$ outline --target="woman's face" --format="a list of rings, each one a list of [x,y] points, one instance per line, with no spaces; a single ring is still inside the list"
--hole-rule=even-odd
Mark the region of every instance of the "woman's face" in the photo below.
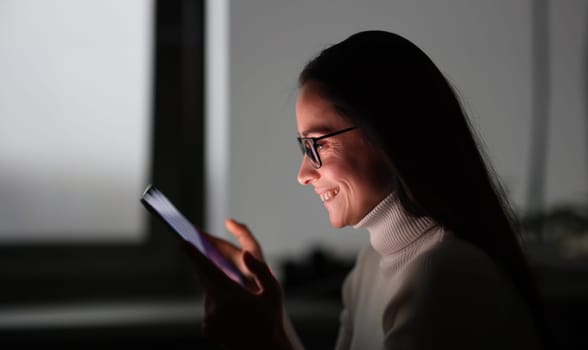
[[[392,191],[392,173],[390,164],[383,151],[371,144],[359,128],[318,141],[318,152],[322,161],[322,166],[316,170],[308,157],[304,155],[298,175],[298,182],[303,185],[312,185],[316,193],[328,211],[331,224],[337,228],[356,224],[370,211]],[[350,123],[337,114],[332,105],[320,95],[318,87],[313,83],[306,83],[300,91],[296,105],[297,128],[300,137],[320,137],[326,134],[352,127]]]

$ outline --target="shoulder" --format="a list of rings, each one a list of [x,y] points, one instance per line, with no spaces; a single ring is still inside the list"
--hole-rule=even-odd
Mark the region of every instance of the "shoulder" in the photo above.
[[[476,320],[483,318],[487,321],[507,318],[507,314],[521,306],[523,302],[511,281],[504,271],[484,252],[479,248],[450,234],[444,239],[420,254],[411,261],[402,272],[402,285],[400,293],[403,304],[393,306],[392,310],[399,307],[406,307],[410,310],[424,313],[434,317],[442,315],[443,319],[451,319],[456,316],[463,321],[467,319]]]
[[[421,285],[435,285],[437,289],[447,288],[452,289],[461,288],[465,284],[473,288],[477,286],[492,285],[496,283],[507,283],[506,276],[491,258],[479,248],[454,236],[449,232],[443,239],[421,253],[406,267],[404,272],[406,280]]]
[[[387,343],[396,344],[406,341],[418,342],[417,335],[426,332],[439,344],[471,344],[483,340],[485,348],[492,348],[500,345],[509,348],[509,344],[535,344],[536,339],[532,329],[532,323],[524,302],[506,275],[491,258],[480,249],[451,235],[419,254],[403,271],[403,283],[399,297],[388,304],[382,318],[384,331],[387,335]],[[458,339],[451,336],[459,333]],[[507,340],[501,343],[500,339]]]

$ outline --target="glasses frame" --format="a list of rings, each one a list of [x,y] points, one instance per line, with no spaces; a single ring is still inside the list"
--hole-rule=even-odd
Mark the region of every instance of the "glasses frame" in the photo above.
[[[317,149],[318,141],[344,133],[359,128],[354,126],[327,134],[319,137],[297,137],[298,142],[304,157],[305,154],[310,160],[312,164],[315,169],[319,169],[322,165],[322,161],[319,154]],[[311,143],[307,143],[308,140]]]

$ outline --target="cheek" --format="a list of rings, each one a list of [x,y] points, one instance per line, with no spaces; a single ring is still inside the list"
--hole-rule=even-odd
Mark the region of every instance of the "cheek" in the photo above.
[[[369,197],[373,196],[380,197],[380,195],[386,195],[392,190],[393,176],[388,163],[383,159],[371,154],[367,156],[354,159],[353,165],[349,171],[352,175],[353,185],[357,190],[362,192],[362,195]]]
[[[353,146],[343,150],[338,150],[328,155],[323,162],[323,177],[335,183],[347,191],[356,196],[356,195],[371,197],[375,195],[385,194],[386,196],[391,190],[393,181],[391,168],[387,162],[384,155],[363,143],[357,142]]]
[[[353,183],[356,176],[357,163],[348,157],[343,156],[335,154],[328,158],[328,161],[323,163],[323,169],[324,167],[323,176],[332,181],[336,182],[340,185],[348,185]]]
[[[336,166],[330,167],[328,176],[346,191],[353,195],[371,192],[371,188],[375,183],[372,181],[376,180],[374,176],[376,174],[372,171],[366,171],[367,169],[364,164],[356,159],[346,159],[348,160],[338,162]]]

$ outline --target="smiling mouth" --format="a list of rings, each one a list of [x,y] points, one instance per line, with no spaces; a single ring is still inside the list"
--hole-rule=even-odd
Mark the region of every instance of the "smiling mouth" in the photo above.
[[[339,189],[334,189],[322,193],[321,195],[320,193],[320,198],[322,202],[326,202],[330,201],[339,193]]]

